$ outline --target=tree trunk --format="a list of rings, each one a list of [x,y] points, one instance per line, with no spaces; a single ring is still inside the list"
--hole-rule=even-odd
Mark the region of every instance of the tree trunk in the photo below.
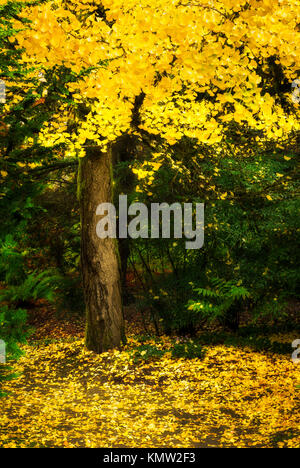
[[[124,337],[124,326],[121,293],[120,270],[117,240],[108,238],[100,239],[96,233],[96,227],[99,217],[95,215],[98,204],[112,201],[112,170],[111,166],[112,150],[102,153],[99,148],[88,148],[86,157],[80,160],[78,179],[78,198],[80,203],[81,219],[81,262],[86,309],[86,332],[85,341],[87,349],[100,353],[120,345]]]

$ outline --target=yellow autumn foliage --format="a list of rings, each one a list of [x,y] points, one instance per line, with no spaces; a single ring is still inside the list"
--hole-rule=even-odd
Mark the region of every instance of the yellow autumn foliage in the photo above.
[[[291,131],[300,129],[299,106],[292,103],[291,94],[286,96],[294,108],[294,113],[284,111],[276,97],[269,94],[259,72],[267,67],[271,58],[281,65],[285,79],[292,83],[296,79],[300,64],[298,45],[300,41],[300,0],[254,0],[249,3],[244,0],[185,1],[179,0],[102,0],[102,7],[95,1],[52,0],[25,8],[23,15],[31,19],[31,24],[19,32],[16,43],[24,49],[23,61],[36,67],[41,73],[52,69],[53,75],[61,73],[59,66],[69,70],[78,77],[67,85],[76,104],[84,103],[89,112],[84,118],[71,117],[77,124],[75,133],[59,132],[52,124],[44,128],[40,136],[41,142],[49,145],[66,141],[72,151],[84,157],[84,147],[91,140],[104,149],[123,133],[134,131],[160,135],[171,146],[185,136],[207,144],[215,144],[220,142],[229,123],[234,122],[262,131],[267,139],[285,138]],[[65,104],[58,109],[56,120],[64,124],[71,118],[69,110]],[[140,97],[140,122],[132,124],[137,101]]]

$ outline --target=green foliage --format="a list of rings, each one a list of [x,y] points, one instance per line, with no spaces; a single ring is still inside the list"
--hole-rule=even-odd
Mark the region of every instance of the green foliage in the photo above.
[[[147,361],[160,358],[161,357],[165,354],[165,350],[159,348],[152,344],[144,344],[137,347],[132,351],[130,353],[132,357],[134,362],[137,363],[143,361]]]
[[[233,328],[238,328],[240,312],[243,310],[243,304],[250,296],[249,291],[244,287],[234,283],[234,281],[228,281],[217,279],[211,279],[212,288],[198,288],[194,289],[200,300],[190,300],[187,305],[188,309],[197,312],[202,317],[209,321],[213,321],[218,320],[225,325],[229,325]]]
[[[189,340],[183,343],[174,343],[171,349],[172,357],[177,358],[185,358],[189,359],[198,358],[202,359],[203,358],[205,353],[203,349],[201,344],[192,340]]]
[[[142,193],[136,192],[134,198],[147,204],[154,202],[181,202],[205,203],[205,240],[203,248],[198,251],[187,251],[182,240],[136,240],[130,243],[131,250],[130,261],[139,284],[143,284],[139,299],[139,303],[150,310],[157,329],[161,327],[168,333],[192,333],[212,320],[217,321],[224,326],[237,330],[241,317],[249,323],[283,321],[288,320],[288,304],[299,297],[299,244],[299,179],[297,175],[297,156],[299,152],[299,136],[295,135],[285,142],[274,141],[264,145],[257,145],[256,135],[243,128],[232,128],[228,133],[228,140],[221,145],[212,149],[185,139],[167,151],[163,166],[154,175],[154,180],[150,188]],[[230,288],[224,297],[214,297],[209,301],[205,294],[216,292],[212,284],[215,278],[220,278]],[[198,303],[190,283],[197,287],[202,295],[201,307],[187,308],[186,304]]]
[[[6,349],[7,357],[11,359],[15,359],[19,357],[22,353],[18,345],[20,343],[25,343],[26,339],[29,334],[28,328],[26,324],[27,314],[25,310],[21,309],[13,309],[6,306],[1,306],[0,315],[0,337],[6,344]]]
[[[149,310],[157,332],[162,329],[162,331],[168,334],[178,333],[181,335],[192,334],[199,323],[199,316],[192,311],[187,311],[185,306],[192,294],[192,288],[189,283],[193,280],[198,277],[198,270],[194,268],[192,263],[185,269],[184,265],[176,264],[176,272],[168,271],[163,271],[163,267],[159,265],[159,261],[166,255],[165,262],[167,261],[169,253],[173,257],[175,249],[177,254],[181,247],[168,245],[165,241],[164,246],[169,251],[164,251],[161,244],[157,252],[151,249],[149,256],[146,243],[139,242],[138,246],[140,258],[143,257],[143,266],[147,265],[147,270],[140,274],[140,280],[145,281],[143,291],[141,291],[142,297],[138,300],[137,305],[141,312]],[[150,273],[155,264],[158,271]],[[151,260],[147,261],[148,255]]]
[[[40,273],[34,272],[28,275],[24,281],[24,282],[18,285],[13,285],[9,286],[0,293],[0,301],[12,303],[10,304],[27,303],[39,299],[45,299],[49,301],[54,301],[55,292],[59,285],[61,280],[61,277],[51,270],[47,270]]]
[[[17,359],[22,355],[22,351],[19,345],[26,342],[26,340],[30,333],[30,331],[26,323],[27,315],[26,311],[20,308],[16,309],[10,308],[5,305],[0,305],[0,340],[5,341],[6,360],[8,361]],[[0,364],[0,398],[7,394],[1,390],[1,382],[13,379],[18,376],[12,372],[12,368],[7,364]]]
[[[0,276],[1,280],[10,285],[19,284],[25,280],[24,259],[24,253],[18,252],[18,245],[11,235],[7,235],[5,239],[0,248]]]
[[[80,277],[76,276],[65,276],[60,279],[59,284],[59,290],[56,295],[55,303],[58,316],[62,317],[66,315],[71,316],[79,316],[81,317],[84,313],[85,309],[83,289]]]
[[[148,361],[161,358],[162,356],[167,355],[172,358],[177,359],[177,358],[192,359],[197,358],[202,359],[206,355],[200,342],[188,339],[180,340],[174,340],[169,343],[165,343],[155,336],[144,336],[139,338],[140,345],[134,347],[130,350],[130,354],[133,358],[133,362],[137,363],[143,361]]]

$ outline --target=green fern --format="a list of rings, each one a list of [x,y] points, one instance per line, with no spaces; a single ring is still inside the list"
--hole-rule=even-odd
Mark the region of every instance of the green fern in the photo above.
[[[19,284],[23,282],[26,276],[24,266],[24,262],[25,254],[20,252],[18,244],[11,235],[7,235],[0,248],[0,278],[5,281],[6,284],[14,285]]]
[[[234,329],[238,322],[239,308],[241,308],[243,302],[250,298],[250,293],[246,288],[233,281],[227,281],[216,278],[211,281],[212,288],[197,288],[193,290],[197,295],[199,299],[197,300],[190,300],[187,305],[188,310],[192,310],[208,320],[209,321],[219,320],[227,322],[227,325],[231,323]]]
[[[0,302],[8,302],[14,304],[40,299],[45,299],[52,302],[54,299],[55,293],[61,281],[61,277],[53,272],[52,270],[47,270],[39,273],[34,272],[27,276],[27,277],[23,283],[19,285],[12,285],[0,292]]]

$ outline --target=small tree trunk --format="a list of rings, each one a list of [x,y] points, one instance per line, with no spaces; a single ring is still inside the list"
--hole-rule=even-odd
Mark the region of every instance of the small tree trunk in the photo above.
[[[96,233],[96,226],[99,219],[96,215],[97,206],[102,203],[112,201],[112,170],[111,165],[112,151],[108,149],[107,153],[102,153],[99,148],[89,148],[86,157],[80,160],[78,179],[78,198],[80,203],[81,219],[81,262],[86,309],[86,332],[85,341],[87,349],[100,353],[112,348],[119,347],[124,336],[124,326],[121,295],[120,269],[117,243],[117,239],[99,239]]]

